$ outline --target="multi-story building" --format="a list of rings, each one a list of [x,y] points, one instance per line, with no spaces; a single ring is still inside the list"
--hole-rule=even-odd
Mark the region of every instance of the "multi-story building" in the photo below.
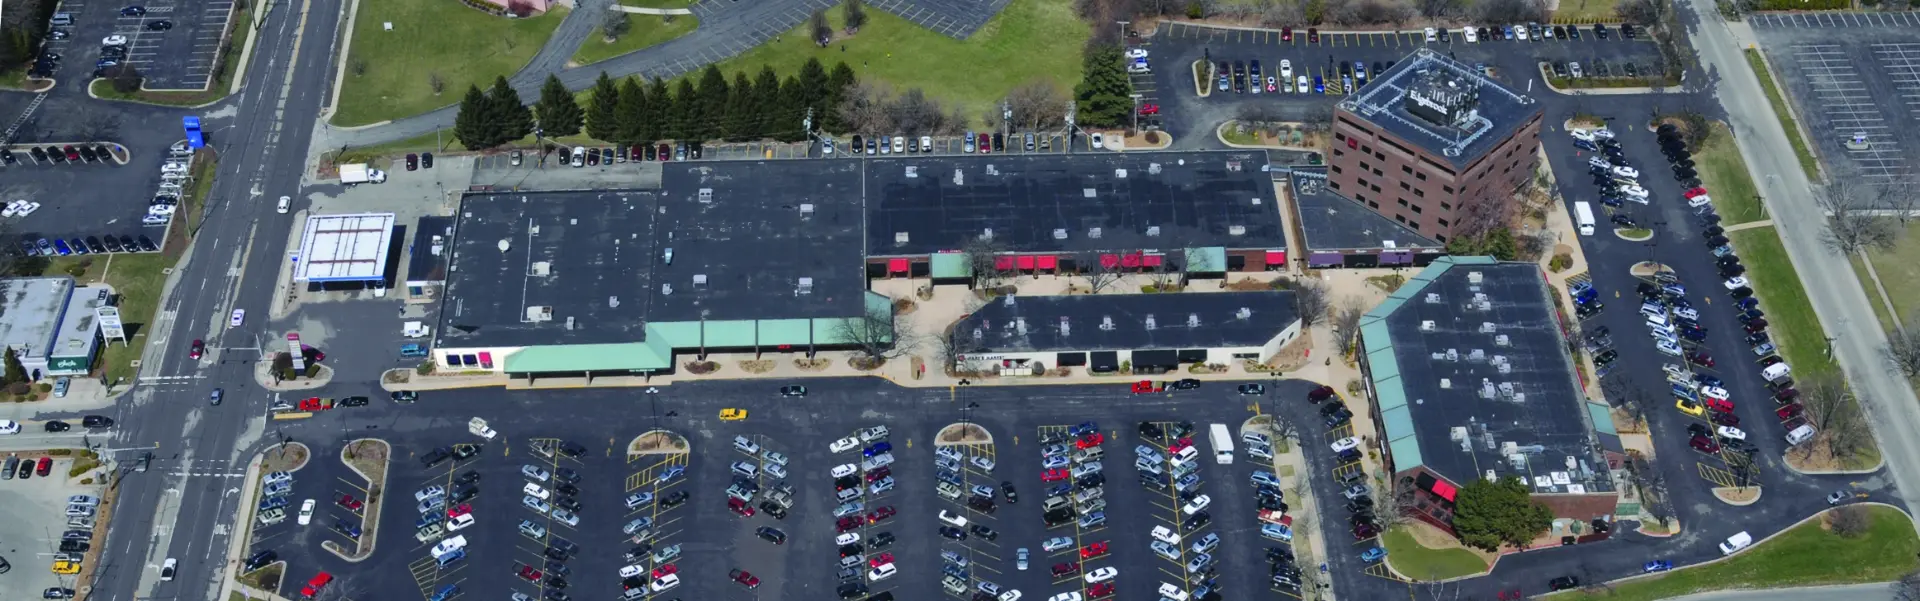
[[[1332,131],[1334,139],[1328,160],[1328,188],[1443,244],[1460,230],[1468,205],[1483,202],[1510,202],[1514,192],[1528,182],[1538,165],[1539,130],[1543,113],[1534,99],[1505,88],[1473,68],[1423,48],[1392,67],[1336,106]]]

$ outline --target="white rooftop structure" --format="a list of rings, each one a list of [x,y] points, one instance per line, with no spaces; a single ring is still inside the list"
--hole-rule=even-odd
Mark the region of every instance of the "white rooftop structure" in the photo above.
[[[329,282],[370,281],[383,280],[395,226],[395,215],[391,213],[362,213],[358,214],[317,215],[307,218],[298,252],[289,259],[295,262],[294,281]]]

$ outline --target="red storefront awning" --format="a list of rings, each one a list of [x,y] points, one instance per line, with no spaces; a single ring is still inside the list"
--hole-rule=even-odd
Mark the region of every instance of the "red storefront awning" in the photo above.
[[[1057,258],[1054,256],[1039,256],[1037,259],[1038,268],[1044,270],[1052,270],[1057,269]]]
[[[908,259],[902,258],[889,259],[889,273],[905,273],[909,271],[909,263]]]
[[[1123,267],[1130,268],[1136,268],[1140,266],[1142,262],[1142,254],[1138,253],[1123,255],[1121,263]]]
[[[1009,256],[1001,256],[995,258],[995,268],[999,270],[1011,270],[1014,266],[1014,258]]]
[[[1102,254],[1100,258],[1100,263],[1103,267],[1108,268],[1116,267],[1122,262],[1118,255],[1112,254]]]
[[[1162,265],[1164,257],[1161,255],[1145,255],[1142,260],[1142,265],[1146,267],[1158,267]]]
[[[1269,267],[1284,266],[1286,262],[1286,251],[1273,251],[1271,250],[1266,252],[1266,263]]]
[[[1017,265],[1020,270],[1032,270],[1035,266],[1035,257],[1031,256],[1019,256],[1017,259]]]
[[[1435,495],[1448,501],[1454,501],[1457,490],[1454,486],[1444,481],[1436,481],[1432,487],[1432,491]]]
[[[482,368],[492,369],[493,363],[490,352],[479,352],[479,358]]]

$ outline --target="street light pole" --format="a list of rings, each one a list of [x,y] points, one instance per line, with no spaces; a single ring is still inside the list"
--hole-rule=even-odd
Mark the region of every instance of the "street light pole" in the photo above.
[[[1138,119],[1141,99],[1143,99],[1143,95],[1139,93],[1134,93],[1129,95],[1133,103],[1132,118],[1132,129],[1136,131],[1139,129]]]

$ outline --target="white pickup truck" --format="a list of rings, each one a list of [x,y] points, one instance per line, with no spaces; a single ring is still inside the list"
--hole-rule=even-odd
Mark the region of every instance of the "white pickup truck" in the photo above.
[[[470,433],[488,440],[492,440],[497,434],[496,430],[491,429],[486,421],[479,417],[472,417],[469,422],[469,429]]]

